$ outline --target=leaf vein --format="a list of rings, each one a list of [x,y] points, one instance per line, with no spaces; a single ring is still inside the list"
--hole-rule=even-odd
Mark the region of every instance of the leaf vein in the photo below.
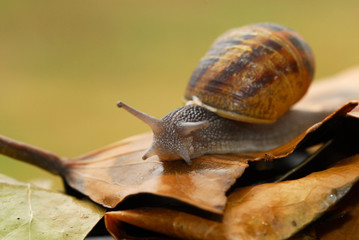
[[[32,202],[32,194],[31,185],[29,184],[27,184],[27,195],[29,207],[29,222],[28,226],[29,232],[29,238],[27,239],[31,240],[31,227],[33,219],[33,215]]]

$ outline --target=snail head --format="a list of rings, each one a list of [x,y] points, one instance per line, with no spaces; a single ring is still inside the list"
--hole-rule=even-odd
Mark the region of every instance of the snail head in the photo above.
[[[156,155],[162,160],[172,160],[183,159],[189,165],[193,156],[193,149],[192,145],[193,137],[193,133],[197,130],[208,127],[209,123],[208,121],[192,122],[188,122],[176,119],[178,109],[177,109],[160,119],[158,119],[145,113],[141,112],[122,102],[118,102],[117,106],[124,109],[148,125],[152,129],[153,135],[153,141],[150,147],[147,149],[142,158],[145,160],[150,157]]]

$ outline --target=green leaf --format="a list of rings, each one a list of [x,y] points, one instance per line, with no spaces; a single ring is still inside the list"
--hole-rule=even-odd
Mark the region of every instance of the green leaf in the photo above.
[[[105,210],[89,201],[82,201],[64,194],[36,187],[30,184],[19,182],[0,174],[0,239],[5,240],[31,240],[29,239],[37,240],[66,239],[71,240],[84,239],[85,237],[98,221],[103,217]]]

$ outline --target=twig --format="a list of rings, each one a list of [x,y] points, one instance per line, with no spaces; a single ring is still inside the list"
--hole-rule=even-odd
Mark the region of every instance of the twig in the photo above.
[[[63,175],[64,169],[65,171],[64,164],[64,160],[58,156],[52,153],[30,145],[20,142],[11,139],[0,135],[0,154],[2,154],[31,164],[37,166],[54,174],[59,175]]]

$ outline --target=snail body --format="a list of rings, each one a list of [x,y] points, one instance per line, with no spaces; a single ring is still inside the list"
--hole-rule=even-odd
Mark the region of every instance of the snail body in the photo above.
[[[186,105],[171,112],[160,119],[155,118],[139,111],[119,101],[118,106],[122,107],[149,125],[154,133],[153,143],[144,155],[143,160],[155,154],[162,160],[184,159],[189,164],[193,158],[206,154],[266,151],[280,145],[292,139],[314,121],[318,121],[323,116],[319,114],[308,122],[304,120],[292,131],[287,128],[279,128],[299,116],[297,111],[288,111],[290,107],[300,99],[306,92],[312,80],[314,71],[314,60],[310,48],[300,36],[290,29],[276,24],[263,23],[246,26],[228,31],[218,38],[194,71],[185,91]]]

